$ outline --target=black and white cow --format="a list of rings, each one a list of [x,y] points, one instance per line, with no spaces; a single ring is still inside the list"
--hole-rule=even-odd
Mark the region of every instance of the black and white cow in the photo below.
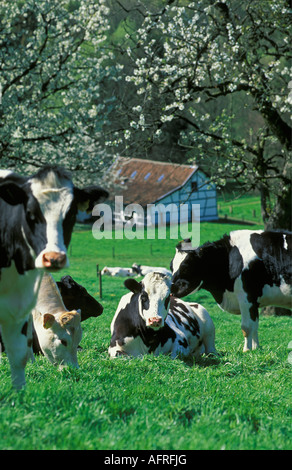
[[[172,273],[167,269],[163,267],[155,267],[144,265],[139,265],[136,263],[135,263],[132,265],[132,269],[136,275],[144,276],[149,273],[152,272],[156,272],[161,273],[167,275],[171,277]]]
[[[173,294],[179,297],[183,297],[200,289],[205,289],[211,293],[218,304],[223,310],[236,314],[241,314],[241,326],[245,340],[244,351],[255,349],[259,346],[258,335],[259,308],[270,305],[292,308],[292,265],[291,261],[292,245],[292,236],[291,232],[237,230],[214,242],[208,242],[195,249],[185,249],[182,241],[176,248],[176,253],[171,263],[173,277],[171,290]],[[185,240],[186,244],[189,245],[189,240]]]
[[[180,357],[190,362],[202,352],[211,353],[216,353],[215,344],[215,330],[214,325],[208,313],[202,306],[185,302],[170,295],[170,288],[171,282],[170,278],[160,273],[148,273],[140,283],[133,279],[127,279],[124,284],[131,292],[123,296],[120,301],[116,312],[111,324],[111,340],[109,350],[109,355],[114,358],[120,355],[139,356],[151,353],[155,355],[162,354],[170,354],[172,358]]]
[[[13,385],[17,388],[23,387],[25,383],[24,369],[31,352],[31,312],[35,305],[43,269],[56,270],[63,268],[67,263],[67,251],[78,208],[90,211],[96,202],[107,197],[108,193],[99,187],[91,187],[80,189],[74,186],[68,173],[58,167],[50,166],[43,168],[31,177],[22,177],[10,171],[0,170],[0,322],[2,334],[10,365]]]
[[[103,311],[103,306],[93,297],[92,297],[84,287],[76,282],[71,276],[67,275],[61,278],[61,280],[56,283],[60,292],[63,301],[67,309],[71,310],[76,309],[74,310],[81,309],[81,322],[91,317],[97,317],[101,315]]]

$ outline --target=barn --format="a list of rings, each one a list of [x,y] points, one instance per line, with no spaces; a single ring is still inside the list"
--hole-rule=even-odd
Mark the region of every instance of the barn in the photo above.
[[[198,218],[198,212],[194,213],[195,209],[194,204],[200,205],[200,221],[218,220],[216,188],[214,184],[210,184],[208,176],[196,165],[186,165],[132,158],[118,157],[109,170],[107,177],[111,179],[114,189],[109,200],[113,203],[117,196],[122,196],[123,206],[113,212],[115,220],[124,220],[123,213],[125,206],[135,203],[146,209],[147,205],[153,205],[150,212],[151,224],[157,224],[159,220],[167,223],[171,222],[171,211],[165,212],[164,208],[172,204],[181,209],[183,204],[183,210],[179,210],[179,222],[186,222]]]

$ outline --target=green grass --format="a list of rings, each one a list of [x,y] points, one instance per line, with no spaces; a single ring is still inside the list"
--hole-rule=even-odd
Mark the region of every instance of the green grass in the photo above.
[[[261,210],[260,201],[258,196],[251,196],[247,195],[235,200],[229,200],[226,196],[225,198],[221,197],[218,198],[218,214],[220,218],[226,218],[230,220],[234,219],[235,220],[250,222],[257,224],[261,224]]]
[[[206,307],[213,319],[216,329],[216,346],[221,355],[217,358],[203,358],[192,367],[164,356],[109,360],[107,353],[110,337],[110,324],[120,297],[126,292],[121,278],[103,277],[103,300],[104,312],[100,317],[83,322],[82,350],[79,354],[80,369],[58,370],[43,357],[37,357],[34,364],[29,363],[26,370],[27,384],[25,390],[17,393],[11,389],[9,368],[5,353],[0,359],[0,449],[85,449],[124,450],[253,449],[291,449],[292,414],[291,409],[291,366],[288,362],[288,344],[291,339],[291,317],[261,317],[259,331],[261,349],[250,353],[242,353],[243,340],[240,325],[240,318],[221,311],[207,292],[202,291],[194,298]],[[56,280],[68,273],[98,299],[99,288],[95,266],[130,266],[134,262],[168,267],[174,252],[175,240],[95,240],[90,232],[78,228],[73,234],[69,268],[55,276]],[[216,239],[225,233],[240,227],[232,225],[205,223],[201,225],[201,242]]]

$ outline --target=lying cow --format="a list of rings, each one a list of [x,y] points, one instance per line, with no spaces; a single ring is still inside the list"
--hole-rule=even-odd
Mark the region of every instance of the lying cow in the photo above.
[[[143,265],[139,265],[136,263],[135,262],[132,266],[133,271],[138,275],[143,276],[144,276],[151,272],[156,272],[164,274],[171,277],[172,275],[171,271],[163,267],[154,267]]]
[[[132,268],[112,267],[107,267],[107,266],[103,268],[101,272],[102,275],[106,275],[114,277],[127,277],[134,276],[135,274],[134,270]]]
[[[114,358],[120,355],[139,356],[151,353],[155,355],[162,354],[170,354],[172,358],[179,357],[188,361],[203,352],[210,353],[216,353],[215,344],[215,330],[214,325],[207,311],[198,304],[189,304],[170,295],[170,288],[171,282],[168,277],[160,273],[148,273],[140,283],[133,279],[127,279],[124,284],[131,292],[125,295],[121,299],[111,324],[111,340],[109,350],[109,355]]]
[[[34,326],[39,344],[42,352],[53,364],[62,367],[68,365],[78,367],[77,352],[77,348],[81,340],[82,335],[82,331],[80,323],[81,319],[80,310],[71,310],[66,309],[57,286],[51,275],[46,273],[42,279],[36,306],[32,313]]]
[[[184,249],[183,242],[176,246],[176,253],[171,264],[173,274],[172,293],[179,297],[183,297],[202,288],[210,292],[218,304],[222,309],[235,314],[241,314],[241,326],[245,340],[244,351],[255,349],[259,346],[258,335],[259,308],[270,305],[291,308],[292,294],[292,277],[291,268],[292,234],[288,232],[274,231],[260,231],[241,230],[231,232],[229,236],[225,235],[223,238],[212,243],[208,242],[196,249]]]

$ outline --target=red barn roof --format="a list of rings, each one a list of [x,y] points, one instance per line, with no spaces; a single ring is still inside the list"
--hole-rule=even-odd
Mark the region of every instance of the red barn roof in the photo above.
[[[185,185],[189,179],[198,169],[197,165],[192,166],[179,164],[160,162],[134,158],[129,158],[119,157],[110,168],[108,178],[110,177],[115,186],[114,196],[118,195],[122,195],[124,199],[124,204],[134,203],[138,203],[143,206],[155,202]]]

